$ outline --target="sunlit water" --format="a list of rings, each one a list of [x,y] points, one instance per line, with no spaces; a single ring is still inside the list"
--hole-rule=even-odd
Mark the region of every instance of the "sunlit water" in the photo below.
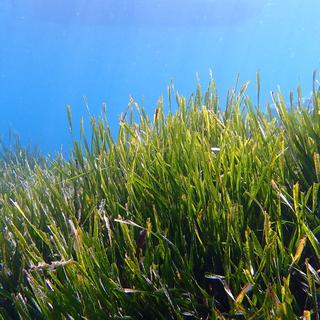
[[[250,79],[251,85],[248,93],[256,103],[255,73],[259,69],[261,76],[262,99],[265,104],[269,99],[269,90],[277,90],[279,84],[286,96],[300,84],[306,97],[310,94],[312,83],[312,72],[320,65],[320,1],[310,0],[191,0],[187,1],[179,0],[69,0],[0,0],[0,134],[7,142],[9,129],[18,132],[24,144],[39,145],[44,152],[56,153],[62,147],[66,153],[71,149],[71,142],[65,109],[66,104],[71,104],[75,125],[82,115],[88,120],[88,111],[83,97],[88,99],[90,112],[96,115],[100,114],[102,102],[107,101],[108,117],[113,131],[116,132],[120,113],[125,111],[130,95],[152,113],[160,95],[166,95],[167,85],[173,80],[176,89],[187,95],[194,91],[197,72],[203,87],[207,86],[211,69],[223,104],[228,88],[233,86],[238,72],[242,83]]]

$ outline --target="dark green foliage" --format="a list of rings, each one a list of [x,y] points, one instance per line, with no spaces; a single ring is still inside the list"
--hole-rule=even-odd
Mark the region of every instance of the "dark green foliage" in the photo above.
[[[220,110],[213,80],[204,94],[199,87],[189,101],[176,93],[177,113],[164,115],[163,99],[159,99],[153,121],[131,100],[130,113],[122,117],[116,142],[112,136],[105,117],[91,120],[91,137],[89,141],[81,128],[81,142],[75,141],[71,159],[35,159],[21,150],[3,157],[1,161],[0,233],[0,314],[3,319],[220,319],[228,318],[251,319],[271,319],[318,318],[320,277],[318,272],[320,255],[319,237],[320,135],[320,92],[315,86],[312,106],[288,109],[280,92],[272,97],[279,116],[275,118],[255,109],[246,94],[247,84],[229,93],[225,111]],[[258,106],[260,102],[260,79],[257,75],[258,85]],[[68,120],[72,131],[71,111],[68,106]],[[133,123],[133,108],[140,123]],[[169,102],[171,107],[172,92],[169,86]]]

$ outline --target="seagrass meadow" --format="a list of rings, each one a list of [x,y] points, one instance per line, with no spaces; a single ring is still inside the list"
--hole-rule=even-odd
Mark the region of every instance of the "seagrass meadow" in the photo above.
[[[204,91],[198,85],[195,94],[187,99],[168,88],[168,106],[160,98],[153,119],[132,100],[128,112],[121,117],[119,131],[116,137],[110,131],[105,112],[98,118],[91,118],[91,132],[86,136],[82,125],[80,141],[74,140],[72,155],[68,160],[59,155],[54,159],[33,154],[22,148],[3,152],[0,167],[0,218],[1,222],[0,245],[0,315],[4,319],[319,319],[320,253],[319,239],[320,235],[320,93],[315,80],[311,105],[303,105],[301,90],[286,103],[280,91],[271,95],[277,116],[267,107],[264,113],[259,106],[260,80],[257,76],[258,99],[249,99],[246,84],[230,91],[224,105],[219,102],[213,80]],[[69,125],[72,131],[71,110],[68,106]]]

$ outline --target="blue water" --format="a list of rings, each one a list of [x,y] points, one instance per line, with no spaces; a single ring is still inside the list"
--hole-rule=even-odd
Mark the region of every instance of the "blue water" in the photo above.
[[[187,96],[194,91],[198,72],[203,88],[207,85],[211,69],[223,104],[228,88],[233,86],[238,72],[242,83],[250,79],[251,84],[249,95],[256,101],[255,73],[259,69],[261,77],[262,100],[266,103],[269,99],[269,92],[280,87],[286,96],[300,84],[306,97],[310,94],[312,83],[312,72],[320,66],[320,1],[308,0],[114,0],[0,0],[0,135],[7,142],[10,129],[18,133],[24,144],[38,145],[43,152],[55,153],[62,148],[66,153],[72,148],[65,109],[66,103],[71,105],[75,124],[79,123],[80,116],[89,119],[84,97],[88,99],[90,112],[96,115],[100,114],[102,102],[107,102],[108,117],[113,131],[116,132],[120,113],[125,111],[130,95],[152,114],[159,95],[166,95],[167,86],[173,79],[175,88]]]

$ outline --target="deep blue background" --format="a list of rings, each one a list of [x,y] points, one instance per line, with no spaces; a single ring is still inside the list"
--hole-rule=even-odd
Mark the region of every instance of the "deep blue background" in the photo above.
[[[250,94],[256,102],[255,74],[258,69],[261,73],[263,102],[267,102],[270,90],[276,90],[279,84],[286,96],[300,84],[305,96],[309,96],[312,83],[312,71],[320,66],[320,1],[308,0],[119,0],[0,0],[0,136],[7,141],[9,129],[15,130],[25,144],[39,145],[43,152],[57,153],[61,145],[66,153],[70,150],[71,142],[65,109],[66,103],[71,105],[75,124],[79,123],[80,115],[88,119],[88,113],[82,97],[88,97],[90,112],[99,115],[103,101],[107,101],[109,122],[116,133],[120,113],[126,110],[129,94],[139,103],[143,101],[147,110],[152,114],[159,95],[166,95],[167,86],[172,79],[176,89],[187,95],[195,90],[197,72],[203,86],[207,85],[210,68],[213,73],[223,104],[228,88],[234,85],[236,76],[239,72],[241,82],[251,81]]]

